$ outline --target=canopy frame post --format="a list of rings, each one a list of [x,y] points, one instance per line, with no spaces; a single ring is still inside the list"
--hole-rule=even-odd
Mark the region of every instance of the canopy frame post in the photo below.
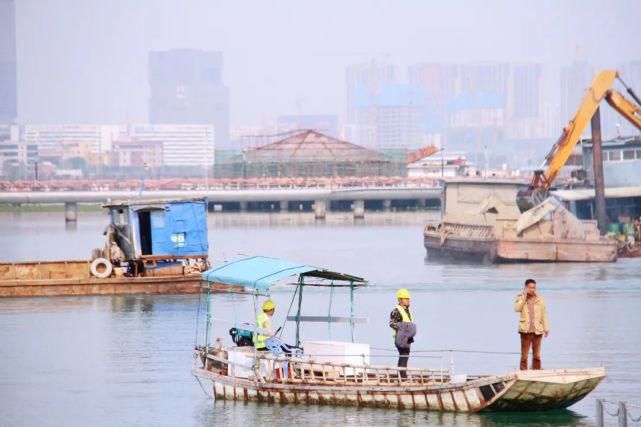
[[[304,276],[301,274],[298,279],[299,294],[298,297],[298,305],[296,319],[296,345],[299,346],[301,345],[300,340],[300,323],[302,304],[302,298],[304,282]]]
[[[350,328],[352,344],[355,340],[354,327],[354,282],[350,280],[350,319],[349,324],[350,322]]]
[[[212,319],[211,310],[211,284],[208,284],[206,288],[206,317],[205,340],[205,349],[206,353],[204,354],[209,354],[209,338],[211,326],[211,317]]]
[[[328,321],[327,319],[328,327],[328,336],[331,341],[332,338],[332,333],[331,326],[332,322],[331,317],[333,297],[335,287],[333,281],[332,282],[330,286],[329,304],[328,311]]]

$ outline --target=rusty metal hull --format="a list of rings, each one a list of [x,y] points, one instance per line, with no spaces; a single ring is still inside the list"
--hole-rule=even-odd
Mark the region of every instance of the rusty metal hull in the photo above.
[[[424,244],[429,257],[434,258],[446,257],[460,260],[497,263],[506,262],[615,262],[617,258],[617,246],[615,241],[581,241],[549,239],[503,238],[488,238],[447,235],[444,239],[442,234],[437,231],[424,231]]]
[[[493,238],[476,238],[456,236],[448,236],[444,239],[442,235],[437,231],[426,231],[424,234],[424,244],[429,258],[437,259],[440,258],[449,258],[457,260],[479,262],[494,262],[496,259],[496,240]]]
[[[200,274],[170,274],[162,276],[138,277],[112,277],[101,279],[91,276],[89,268],[91,261],[58,261],[15,263],[0,263],[0,297],[28,297],[51,296],[148,294],[191,294],[199,292]]]
[[[459,384],[444,383],[431,385],[400,382],[396,384],[376,385],[306,384],[302,382],[264,382],[232,377],[199,368],[193,368],[193,375],[210,383],[213,394],[217,399],[301,404],[391,408],[446,412],[513,411],[534,411],[564,408],[577,402],[594,389],[605,376],[605,369],[525,371],[482,377]]]
[[[513,239],[496,239],[496,257],[497,261],[521,261],[544,262],[548,261],[557,262],[613,262],[617,260],[617,244],[614,240],[610,242],[594,241],[547,240]]]

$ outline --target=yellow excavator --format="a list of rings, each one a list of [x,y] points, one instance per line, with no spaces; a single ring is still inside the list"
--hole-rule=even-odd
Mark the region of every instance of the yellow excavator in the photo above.
[[[620,114],[641,131],[641,101],[635,93],[620,77],[617,70],[606,70],[600,72],[587,90],[577,111],[563,131],[561,135],[545,158],[546,170],[536,170],[533,175],[529,186],[527,190],[519,192],[517,202],[520,210],[524,211],[536,205],[545,199],[552,184],[563,167],[566,163],[584,131],[599,107],[600,102],[604,99]],[[625,88],[628,93],[639,105],[636,105],[627,99],[619,92],[612,89],[615,80],[619,80]]]

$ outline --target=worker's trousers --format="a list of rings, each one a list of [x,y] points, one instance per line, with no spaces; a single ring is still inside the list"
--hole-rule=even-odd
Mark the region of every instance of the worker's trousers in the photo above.
[[[397,349],[399,353],[399,357],[397,366],[400,367],[407,367],[409,358],[410,350],[409,348],[403,348],[396,346]],[[406,378],[407,374],[405,370],[401,370],[400,369],[399,374],[401,378]]]
[[[543,335],[538,335],[534,333],[520,333],[521,345],[521,349],[520,370],[528,370],[528,359],[530,348],[531,347],[533,352],[533,356],[531,368],[537,370],[541,369],[541,344]]]

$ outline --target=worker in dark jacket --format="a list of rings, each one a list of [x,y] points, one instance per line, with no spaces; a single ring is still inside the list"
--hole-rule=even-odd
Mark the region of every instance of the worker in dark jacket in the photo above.
[[[398,367],[406,368],[408,364],[408,360],[410,352],[410,346],[413,341],[413,333],[403,344],[399,345],[397,338],[398,331],[405,328],[400,325],[404,323],[412,323],[412,316],[409,308],[410,304],[410,294],[408,290],[403,288],[398,290],[396,294],[398,304],[390,315],[389,327],[393,329],[392,335],[397,349],[399,353]],[[399,373],[402,378],[406,377],[406,370],[400,370]],[[402,333],[406,333],[404,329]]]

